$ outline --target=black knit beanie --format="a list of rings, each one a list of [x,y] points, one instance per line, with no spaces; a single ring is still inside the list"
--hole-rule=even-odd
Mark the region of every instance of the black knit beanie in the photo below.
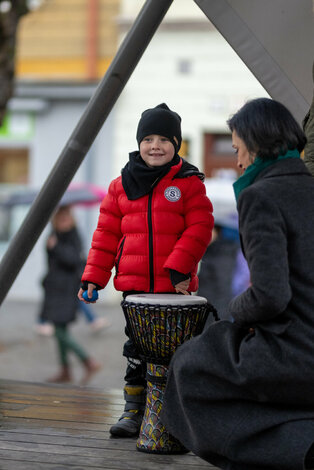
[[[174,147],[177,154],[179,150],[182,142],[181,129],[181,117],[175,112],[170,110],[168,106],[163,102],[154,108],[148,109],[143,112],[140,119],[137,130],[136,138],[139,145],[146,136],[154,134],[163,136],[169,138]]]

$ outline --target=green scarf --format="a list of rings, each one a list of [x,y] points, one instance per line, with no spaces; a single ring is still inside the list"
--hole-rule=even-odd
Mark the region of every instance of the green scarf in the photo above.
[[[254,161],[245,171],[238,179],[233,185],[236,201],[238,201],[238,197],[242,190],[252,184],[260,172],[269,166],[279,161],[279,160],[283,160],[289,158],[300,158],[300,154],[298,150],[294,149],[295,150],[289,150],[285,155],[281,155],[274,159],[269,159],[265,160],[257,156]]]

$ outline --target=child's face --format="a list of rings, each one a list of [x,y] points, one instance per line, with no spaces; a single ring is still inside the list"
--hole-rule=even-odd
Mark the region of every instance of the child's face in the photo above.
[[[158,135],[154,135],[147,136],[141,141],[140,146],[140,154],[143,160],[144,160],[148,167],[156,167],[164,165],[172,160],[174,156],[175,152],[173,145],[168,138]]]

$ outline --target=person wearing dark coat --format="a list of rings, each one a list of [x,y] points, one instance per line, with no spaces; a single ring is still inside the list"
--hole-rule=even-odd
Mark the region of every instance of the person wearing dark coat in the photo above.
[[[265,98],[249,101],[228,121],[238,165],[244,172],[234,184],[239,220],[240,241],[250,270],[251,284],[248,289],[230,302],[228,310],[234,322],[223,320],[207,325],[201,334],[179,347],[171,361],[161,418],[168,431],[181,441],[185,447],[204,459],[222,469],[235,470],[293,470],[314,469],[314,218],[314,180],[300,157],[306,141],[305,135],[289,111],[281,103]]]
[[[73,352],[83,364],[85,373],[81,383],[84,384],[88,382],[92,375],[100,369],[100,364],[90,357],[86,351],[73,339],[69,332],[69,324],[75,320],[78,304],[76,293],[79,285],[82,266],[82,252],[81,241],[69,206],[61,206],[54,215],[52,221],[53,230],[48,238],[46,246],[47,251],[48,271],[43,281],[44,295],[41,317],[53,324],[57,343],[60,361],[60,372],[47,381],[57,383],[72,381],[69,360],[69,352]]]
[[[248,268],[240,247],[237,227],[238,223],[237,219],[232,214],[228,217],[215,217],[215,222],[212,240],[207,249],[201,261],[199,273],[199,287],[197,295],[206,298],[208,302],[214,306],[220,319],[229,319],[228,312],[228,305],[232,298],[241,293],[248,287],[250,281]]]

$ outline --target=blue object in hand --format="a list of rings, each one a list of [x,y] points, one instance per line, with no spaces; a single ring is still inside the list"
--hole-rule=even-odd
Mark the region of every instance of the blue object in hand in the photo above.
[[[94,289],[92,295],[92,296],[90,299],[88,296],[88,292],[87,290],[83,292],[82,297],[83,295],[84,300],[88,302],[93,302],[97,300],[99,296],[97,291],[98,290]]]

